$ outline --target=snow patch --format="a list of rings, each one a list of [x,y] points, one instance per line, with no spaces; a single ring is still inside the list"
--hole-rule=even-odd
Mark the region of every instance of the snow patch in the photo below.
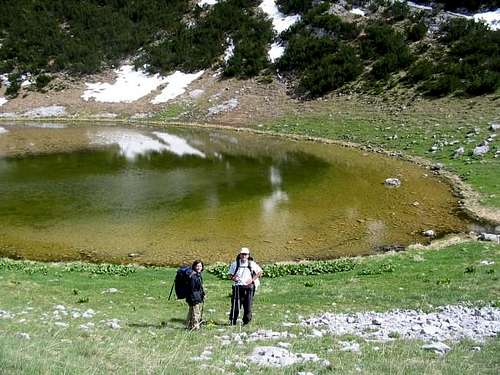
[[[487,12],[474,14],[473,18],[477,21],[483,21],[487,24],[488,24],[491,30],[499,30],[500,28],[500,8],[496,9],[498,10]]]
[[[1,106],[6,103],[7,103],[8,100],[4,97],[0,96],[0,106]]]
[[[137,100],[147,95],[161,85],[168,82],[166,78],[158,74],[150,75],[140,69],[136,71],[132,65],[124,65],[114,71],[117,75],[116,81],[112,84],[106,83],[86,83],[87,88],[81,96],[86,102],[92,98],[99,102],[110,102],[114,103],[121,102],[129,103]]]
[[[184,93],[188,85],[202,75],[204,72],[203,70],[198,72],[189,74],[177,71],[170,75],[165,78],[165,83],[167,83],[167,87],[162,90],[162,93],[157,96],[151,101],[153,104],[157,104],[166,102]]]
[[[7,133],[8,131],[8,130],[2,127],[0,127],[0,134]]]
[[[227,38],[226,42],[228,43],[228,47],[226,49],[224,53],[224,62],[228,63],[227,62],[234,56],[234,48],[235,48],[233,40],[231,38]]]
[[[364,17],[365,17],[365,13],[362,9],[358,8],[355,8],[351,9],[350,13]]]
[[[259,7],[266,14],[272,19],[273,27],[278,34],[286,30],[291,26],[300,20],[300,15],[286,16],[280,12],[274,0],[263,0]]]
[[[274,42],[271,46],[270,50],[268,52],[268,57],[271,63],[273,63],[283,55],[285,51],[285,47],[283,47],[280,43],[276,42]]]
[[[211,6],[217,4],[218,0],[201,0],[197,2],[200,7],[203,7],[205,5]]]
[[[433,11],[431,10],[434,9],[430,6],[427,6],[414,3],[414,2],[409,1],[407,2],[408,6],[418,9],[427,10]]]

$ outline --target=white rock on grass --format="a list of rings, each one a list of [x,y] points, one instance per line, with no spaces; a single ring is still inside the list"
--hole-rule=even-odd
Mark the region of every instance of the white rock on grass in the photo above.
[[[119,290],[116,288],[108,288],[101,292],[101,294],[110,293],[117,293]]]
[[[500,308],[492,307],[484,307],[478,308],[456,305],[439,307],[435,312],[428,313],[412,310],[395,310],[383,313],[371,312],[363,312],[352,314],[340,314],[326,313],[306,319],[301,322],[301,326],[320,328],[325,327],[331,335],[355,335],[365,339],[384,342],[393,340],[394,334],[403,339],[415,339],[429,341],[459,341],[465,339],[481,342],[488,337],[495,337],[500,331]],[[373,321],[378,321],[380,325],[374,325]]]
[[[82,317],[88,319],[93,318],[95,316],[96,312],[92,309],[89,309],[87,310],[81,314]]]
[[[13,319],[15,315],[15,314],[12,313],[8,311],[4,310],[0,310],[0,318],[3,319]]]
[[[110,319],[106,321],[104,321],[104,324],[112,329],[119,329],[121,328],[120,324],[120,320],[116,319]]]
[[[53,324],[59,327],[66,328],[70,325],[68,323],[60,322],[56,322]]]
[[[500,123],[491,123],[490,128],[490,130],[495,131],[500,131]]]
[[[500,235],[489,233],[481,233],[479,237],[480,240],[485,241],[497,242],[498,244],[500,241]]]
[[[63,116],[67,113],[64,106],[59,106],[53,105],[55,106],[38,107],[31,110],[27,111],[22,114],[23,117],[28,117],[32,118],[41,117],[50,117]]]
[[[8,130],[2,127],[0,127],[0,134],[3,134],[8,132]]]
[[[15,336],[22,339],[29,340],[31,339],[30,335],[28,333],[20,332],[18,334],[17,332]]]
[[[480,264],[483,265],[487,265],[487,266],[495,264],[495,262],[493,261],[487,260],[484,260],[480,261]]]
[[[339,343],[341,346],[340,351],[342,351],[347,352],[347,351],[355,353],[360,353],[360,347],[359,343],[352,341],[339,341]]]
[[[79,328],[84,331],[87,332],[91,331],[95,326],[95,324],[91,322],[88,323],[79,325]]]
[[[473,153],[474,156],[484,156],[487,152],[488,154],[489,149],[489,145],[487,144],[483,144],[485,145],[481,145],[474,148]]]
[[[329,362],[325,360],[321,360],[316,354],[300,353],[295,354],[284,348],[267,346],[260,347],[255,347],[249,358],[249,361],[259,366],[280,368],[281,367],[285,367],[299,363],[310,362],[319,362],[323,365],[329,365]]]
[[[431,350],[441,355],[447,353],[451,348],[447,345],[441,342],[431,342],[433,343],[426,344],[422,346],[422,349],[429,350]]]
[[[237,108],[238,104],[238,99],[234,98],[232,98],[227,101],[226,101],[221,104],[215,106],[208,109],[208,115],[212,116],[223,112],[229,112]]]

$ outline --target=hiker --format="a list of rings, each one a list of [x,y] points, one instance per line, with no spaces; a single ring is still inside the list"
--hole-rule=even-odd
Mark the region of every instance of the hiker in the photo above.
[[[232,292],[230,318],[230,324],[235,325],[238,318],[240,307],[243,306],[243,325],[247,325],[252,320],[252,306],[255,290],[259,283],[259,278],[262,274],[262,269],[250,256],[250,251],[247,247],[242,247],[235,261],[229,266],[229,278],[233,281]]]
[[[195,260],[191,267],[191,271],[189,275],[189,282],[190,280],[188,291],[186,297],[186,301],[189,307],[186,324],[187,328],[193,330],[198,330],[200,327],[202,316],[202,310],[205,294],[203,286],[202,272],[204,268],[204,264],[199,260]]]

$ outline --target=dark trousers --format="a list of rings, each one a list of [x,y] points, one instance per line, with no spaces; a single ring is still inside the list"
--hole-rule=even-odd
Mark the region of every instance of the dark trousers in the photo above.
[[[252,317],[252,307],[254,292],[254,286],[252,285],[251,287],[233,286],[232,293],[231,303],[230,322],[233,325],[235,325],[237,321],[241,306],[243,306],[243,324],[247,324],[251,321]]]

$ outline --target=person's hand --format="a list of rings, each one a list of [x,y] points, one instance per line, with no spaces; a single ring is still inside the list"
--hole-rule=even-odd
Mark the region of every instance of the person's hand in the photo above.
[[[255,280],[251,279],[245,284],[247,285],[251,285],[254,281]]]

